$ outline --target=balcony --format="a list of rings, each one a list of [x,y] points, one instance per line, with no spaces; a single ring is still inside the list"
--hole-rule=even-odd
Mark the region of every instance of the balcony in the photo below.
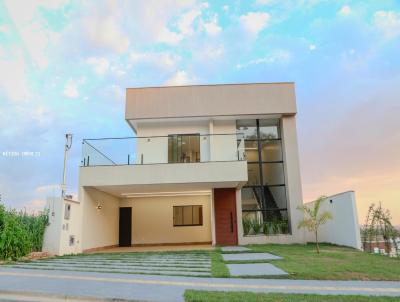
[[[214,134],[210,135],[190,134],[176,134],[178,135],[143,137],[113,138],[101,139],[84,139],[83,143],[80,182],[82,186],[105,187],[116,186],[129,187],[130,192],[150,190],[164,190],[172,185],[178,189],[184,185],[183,189],[198,189],[220,187],[237,187],[243,185],[247,180],[247,163],[245,158],[244,137],[239,134]]]

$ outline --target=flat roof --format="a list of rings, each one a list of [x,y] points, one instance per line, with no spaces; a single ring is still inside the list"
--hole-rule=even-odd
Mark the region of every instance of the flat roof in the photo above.
[[[176,118],[197,117],[229,116],[246,115],[267,115],[275,114],[292,115],[296,114],[295,85],[293,82],[282,82],[278,83],[259,83],[225,84],[148,87],[126,88],[126,106],[125,117],[128,122],[136,120]]]

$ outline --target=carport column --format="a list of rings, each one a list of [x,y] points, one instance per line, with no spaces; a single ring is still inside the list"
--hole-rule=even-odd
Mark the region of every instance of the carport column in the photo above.
[[[216,244],[215,226],[215,219],[214,202],[214,189],[211,189],[211,196],[210,194],[211,201],[211,205],[210,209],[211,213],[211,229],[212,245],[215,246]]]
[[[242,214],[242,206],[241,193],[241,189],[237,188],[236,191],[236,203],[237,221],[237,231],[238,241],[238,245],[241,245],[243,241],[243,233]]]

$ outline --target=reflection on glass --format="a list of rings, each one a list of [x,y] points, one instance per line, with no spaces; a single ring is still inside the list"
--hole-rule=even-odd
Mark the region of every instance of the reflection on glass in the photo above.
[[[279,119],[262,119],[258,121],[260,122],[259,123],[260,139],[276,139],[280,138],[279,123]]]
[[[265,185],[281,185],[285,183],[284,180],[284,174],[283,163],[263,163],[262,166],[263,180]]]
[[[256,120],[238,120],[237,123],[237,133],[241,133],[243,134],[245,139],[257,139],[257,127]]]
[[[200,162],[200,134],[195,134],[193,135],[168,135],[168,163],[181,163]]]
[[[281,161],[282,161],[282,154],[281,141],[279,140],[274,140],[270,141],[266,140],[268,141],[260,141],[261,149],[261,153],[262,161],[266,162]]]
[[[246,158],[248,162],[257,162],[259,161],[258,150],[258,142],[256,141],[245,141],[245,148]]]
[[[248,163],[248,180],[247,185],[260,185],[261,180],[260,179],[260,174],[259,165],[258,163],[252,164],[253,163]]]

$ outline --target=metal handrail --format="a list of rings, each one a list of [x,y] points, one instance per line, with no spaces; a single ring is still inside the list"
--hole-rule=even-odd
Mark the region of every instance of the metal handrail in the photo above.
[[[193,134],[195,133],[189,134],[184,134],[177,133],[173,134],[160,136],[149,136],[143,137],[139,136],[125,137],[116,137],[96,138],[83,138],[82,141],[101,140],[113,140],[132,139],[136,139],[155,138],[161,138],[165,137],[167,138],[174,135],[189,136],[219,136],[238,135],[243,135],[244,137],[244,133],[227,133],[199,134]]]

